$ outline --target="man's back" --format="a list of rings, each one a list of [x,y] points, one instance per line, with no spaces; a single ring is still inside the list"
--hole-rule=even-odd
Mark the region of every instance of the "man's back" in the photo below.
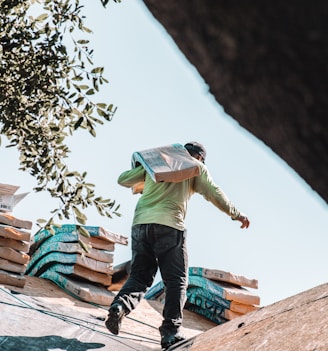
[[[204,196],[205,199],[233,218],[238,217],[240,213],[234,205],[229,200],[223,191],[215,184],[206,167],[203,163],[198,161],[200,169],[200,175],[180,182],[165,182],[155,183],[141,166],[132,169],[121,174],[118,180],[118,184],[128,187],[132,187],[140,182],[145,181],[144,190],[136,206],[133,224],[145,224],[154,223],[166,225],[182,231],[185,229],[184,222],[187,208],[187,204],[191,196],[196,192]]]
[[[184,220],[186,213],[187,203],[193,193],[192,184],[194,179],[188,179],[184,181],[173,183],[165,182],[155,183],[140,165],[135,169],[122,173],[118,180],[120,185],[131,187],[133,175],[136,183],[141,179],[145,179],[144,190],[136,206],[134,217],[133,224],[139,224],[154,223],[166,225],[180,230],[184,230]],[[125,182],[127,178],[129,182]]]

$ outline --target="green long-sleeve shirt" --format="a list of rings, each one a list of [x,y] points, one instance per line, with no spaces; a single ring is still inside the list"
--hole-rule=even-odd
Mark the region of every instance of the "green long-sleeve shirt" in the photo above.
[[[146,172],[142,166],[123,172],[118,179],[119,184],[126,187],[132,187],[140,182],[145,181],[143,193],[137,203],[134,214],[133,225],[155,223],[172,227],[182,231],[185,229],[184,221],[186,216],[187,204],[190,198],[194,193],[198,193],[232,218],[235,219],[240,213],[234,205],[229,200],[225,194],[214,182],[206,167],[203,163],[199,162],[200,170],[200,175],[180,182],[165,182],[155,183]]]

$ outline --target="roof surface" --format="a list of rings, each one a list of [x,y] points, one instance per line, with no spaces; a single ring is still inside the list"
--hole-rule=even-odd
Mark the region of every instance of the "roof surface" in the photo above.
[[[31,351],[44,351],[52,349],[77,351],[96,350],[113,350],[117,351],[140,350],[160,350],[160,339],[158,329],[162,319],[161,315],[162,307],[160,302],[143,300],[138,308],[123,320],[120,336],[114,336],[105,328],[104,321],[107,315],[108,306],[96,306],[73,298],[53,283],[44,279],[26,276],[27,280],[24,288],[13,287],[0,285],[0,308],[1,312],[0,327],[0,351],[8,351],[26,350]],[[217,325],[192,312],[185,311],[184,334],[189,337],[197,335]]]
[[[327,283],[260,309],[216,327],[196,337],[190,346],[182,348],[175,348],[175,350],[206,351],[210,350],[221,351],[328,351],[328,283]]]
[[[135,311],[123,320],[120,336],[111,335],[104,326],[104,320],[107,314],[107,306],[96,306],[78,300],[70,296],[50,281],[34,277],[28,277],[24,288],[0,286],[0,308],[1,312],[0,329],[0,351],[16,350],[43,351],[52,349],[81,351],[92,350],[113,350],[117,351],[140,350],[160,350],[158,327],[161,322],[162,305],[156,301],[143,300]],[[327,283],[245,315],[221,325],[217,325],[194,313],[185,310],[184,333],[187,337],[196,336],[189,345],[177,347],[174,350],[257,351],[328,351],[328,283]]]

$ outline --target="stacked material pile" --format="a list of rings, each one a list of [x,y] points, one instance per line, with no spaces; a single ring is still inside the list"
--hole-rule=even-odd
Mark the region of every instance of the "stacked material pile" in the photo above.
[[[86,230],[91,234],[89,238],[82,235],[79,230],[80,226],[70,224],[66,224],[59,227],[54,227],[56,234],[51,234],[48,230],[44,229],[38,232],[34,237],[34,241],[30,251],[31,259],[26,270],[26,274],[42,278],[49,279],[73,296],[85,301],[105,305],[110,304],[114,295],[109,291],[108,287],[112,284],[113,266],[113,255],[115,248],[115,244],[127,245],[127,238],[96,226],[82,226],[82,230]],[[83,247],[87,247],[87,252]]]
[[[249,279],[243,276],[237,275],[219,270],[215,270],[197,267],[191,267],[189,270],[189,275],[187,293],[187,301],[185,305],[185,309],[199,314],[218,324],[221,324],[255,310],[259,308],[260,298],[245,288],[247,287],[257,289],[259,283],[254,279]],[[162,281],[161,281],[149,289],[145,296],[146,299],[158,300],[163,302],[165,298],[165,288]]]
[[[10,285],[20,287],[24,287],[26,280],[24,275],[30,258],[29,254],[31,235],[30,231],[32,227],[32,222],[16,218],[9,213],[0,212],[0,284]]]

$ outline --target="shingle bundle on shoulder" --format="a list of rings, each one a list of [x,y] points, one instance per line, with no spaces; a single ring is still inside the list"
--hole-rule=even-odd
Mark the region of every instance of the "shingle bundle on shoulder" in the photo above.
[[[31,221],[19,219],[15,217],[10,213],[0,212],[0,284],[10,285],[20,287],[24,287],[26,280],[24,275],[27,268],[27,265],[30,259],[29,252],[30,247],[32,222]]]
[[[221,324],[245,314],[253,311],[259,308],[260,298],[247,288],[258,289],[258,281],[254,279],[249,279],[245,276],[237,275],[228,272],[198,267],[190,267],[189,272],[187,295],[187,300],[185,305],[185,309],[196,313],[205,317],[218,324]],[[163,281],[161,281],[149,289],[145,296],[146,299],[164,301],[165,297],[165,287]]]
[[[31,259],[26,270],[26,274],[50,280],[75,297],[85,301],[105,305],[110,304],[114,295],[110,292],[108,288],[112,283],[114,252],[116,244],[127,245],[128,242],[126,237],[109,231],[99,226],[82,226],[83,230],[89,231],[90,237],[84,237],[78,229],[82,227],[71,224],[65,224],[59,227],[54,227],[55,233],[53,234],[48,230],[44,229],[35,234],[33,243],[30,251]],[[82,247],[87,246],[87,251]]]
[[[177,143],[169,145],[163,146],[145,150],[139,151],[132,153],[132,169],[141,164],[154,182],[178,182],[199,175],[200,171],[198,163],[189,153],[182,144]],[[142,193],[144,186],[144,182],[141,182],[132,187],[132,191],[134,194],[138,193]]]

